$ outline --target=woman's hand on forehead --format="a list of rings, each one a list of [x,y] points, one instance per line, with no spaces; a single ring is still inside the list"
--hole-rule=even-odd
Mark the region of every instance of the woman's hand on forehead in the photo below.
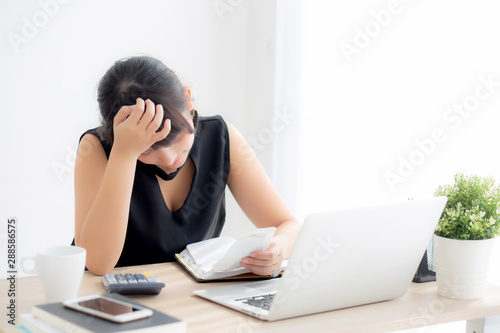
[[[131,154],[136,158],[141,154],[148,149],[155,143],[164,139],[170,133],[171,127],[170,119],[165,120],[163,129],[159,130],[162,124],[164,112],[162,105],[155,105],[151,100],[147,99],[137,98],[135,105],[122,106],[114,118],[114,139],[113,148],[118,150],[123,153]]]

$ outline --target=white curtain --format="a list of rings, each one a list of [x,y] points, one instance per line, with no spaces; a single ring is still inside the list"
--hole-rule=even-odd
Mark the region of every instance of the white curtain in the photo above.
[[[437,185],[452,183],[454,173],[462,172],[500,177],[500,158],[498,152],[500,111],[500,44],[497,39],[500,27],[495,4],[489,0],[469,1],[340,1],[315,0],[300,2],[300,31],[294,31],[300,43],[301,54],[287,54],[292,60],[299,59],[300,77],[300,105],[297,118],[299,141],[287,142],[287,150],[296,154],[298,187],[296,193],[297,210],[302,216],[311,211],[342,207],[402,198],[432,195]],[[298,86],[288,81],[284,87]]]
[[[466,1],[412,1],[400,0],[371,1],[366,0],[348,1],[309,0],[284,4],[278,20],[285,27],[281,34],[287,37],[282,52],[277,54],[277,63],[282,60],[280,88],[277,92],[277,108],[286,107],[295,117],[275,145],[275,181],[298,217],[302,220],[308,212],[369,204],[400,199],[432,196],[437,186],[452,183],[454,175],[459,172],[500,178],[499,130],[500,116],[500,44],[497,39],[500,25],[496,3],[488,0]]]
[[[301,0],[276,0],[276,34],[275,57],[275,98],[273,114],[274,121],[273,168],[273,181],[282,197],[293,212],[297,215],[298,185],[298,156],[299,139],[298,134],[300,126],[300,92],[301,44],[300,40],[301,32]]]

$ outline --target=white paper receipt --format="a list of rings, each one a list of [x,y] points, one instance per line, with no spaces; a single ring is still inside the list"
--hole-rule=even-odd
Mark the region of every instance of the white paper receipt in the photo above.
[[[239,268],[241,260],[245,257],[249,256],[252,251],[264,251],[268,249],[276,229],[275,227],[270,227],[268,228],[263,228],[257,229],[257,231],[236,241],[229,249],[223,257],[213,264],[211,271],[224,271],[233,270]]]

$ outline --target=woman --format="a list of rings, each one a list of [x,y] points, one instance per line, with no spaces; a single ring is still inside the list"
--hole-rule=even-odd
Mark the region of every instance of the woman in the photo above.
[[[193,107],[190,90],[182,85],[176,75],[161,62],[151,57],[133,57],[115,63],[101,79],[98,89],[98,100],[103,125],[83,134],[80,140],[75,168],[75,244],[87,249],[87,268],[96,275],[104,275],[116,266],[124,266],[173,261],[173,254],[182,251],[187,244],[219,236],[225,220],[225,203],[224,192],[227,185],[241,208],[257,228],[276,226],[277,230],[267,251],[255,251],[240,264],[256,274],[266,275],[275,271],[290,254],[300,226],[278,195],[252,151],[240,133],[219,116],[199,118]]]

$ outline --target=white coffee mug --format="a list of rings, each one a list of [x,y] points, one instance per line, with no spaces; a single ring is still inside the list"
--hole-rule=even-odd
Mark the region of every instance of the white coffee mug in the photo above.
[[[85,268],[86,256],[86,249],[75,246],[54,246],[41,249],[38,251],[37,256],[22,258],[20,264],[21,268],[25,273],[32,274],[39,274],[42,280],[45,292],[47,303],[59,302],[77,297]],[[29,261],[33,261],[33,267],[26,266]]]

